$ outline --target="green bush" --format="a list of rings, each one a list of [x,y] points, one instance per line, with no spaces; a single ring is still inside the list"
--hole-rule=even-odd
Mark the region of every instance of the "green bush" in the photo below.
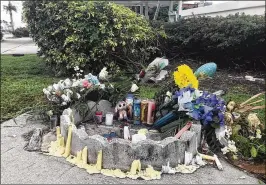
[[[24,11],[24,15],[30,31],[34,40],[40,48],[40,53],[49,64],[54,67],[55,71],[62,73],[72,70],[74,66],[79,66],[84,69],[93,72],[98,72],[106,64],[113,62],[128,69],[130,65],[139,68],[141,67],[140,63],[146,63],[158,50],[156,46],[156,33],[147,21],[126,7],[112,3],[103,2],[81,1],[61,1],[57,2],[36,0],[34,1],[25,1],[23,7]]]
[[[12,31],[12,33],[14,36],[19,38],[24,37],[29,37],[29,32],[27,28],[25,27],[22,27],[15,29],[13,33]]]
[[[264,59],[265,47],[265,16],[255,16],[240,14],[242,15],[237,14],[224,17],[194,17],[186,19],[182,19],[174,23],[165,23],[157,22],[153,23],[153,27],[158,27],[163,24],[165,29],[165,32],[167,36],[167,40],[163,39],[161,41],[161,48],[166,54],[170,58],[178,54],[183,54],[192,57],[201,57],[206,60],[210,60],[216,62],[221,67],[226,67],[255,68],[259,69],[263,66],[264,70],[266,65]]]

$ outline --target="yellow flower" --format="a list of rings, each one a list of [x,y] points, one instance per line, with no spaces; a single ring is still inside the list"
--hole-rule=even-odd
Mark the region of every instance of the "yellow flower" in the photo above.
[[[185,88],[183,87],[191,86],[193,88],[198,89],[198,82],[197,78],[194,74],[192,70],[189,66],[185,65],[182,65],[178,66],[174,73],[173,72],[175,84],[180,88]]]

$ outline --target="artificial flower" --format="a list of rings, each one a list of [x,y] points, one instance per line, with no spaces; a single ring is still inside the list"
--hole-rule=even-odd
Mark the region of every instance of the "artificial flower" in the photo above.
[[[189,66],[185,65],[180,65],[180,67],[179,65],[174,73],[173,72],[175,84],[180,88],[183,88],[188,86],[192,87],[196,89],[198,89],[198,81],[192,70]]]
[[[249,138],[250,140],[254,140],[256,138],[253,136],[249,136]]]
[[[80,80],[75,80],[74,78],[72,86],[73,87],[83,86],[82,81]]]
[[[48,86],[47,90],[51,92],[53,90],[53,86],[49,85],[51,86]]]
[[[61,90],[59,85],[57,84],[53,84],[53,89],[54,91],[59,90]]]
[[[61,105],[64,106],[68,104],[66,102],[62,102]]]
[[[99,75],[99,79],[102,80],[107,80],[108,74],[107,68],[105,67],[100,71]]]
[[[50,116],[54,115],[53,114],[53,111],[51,110],[49,111],[47,111],[47,115]]]
[[[88,81],[93,84],[95,85],[99,85],[100,83],[97,77],[98,76],[95,76],[90,73],[87,75],[87,77]]]
[[[261,134],[261,130],[260,129],[256,129],[256,138],[261,139],[262,135]]]
[[[75,66],[74,69],[75,71],[79,70],[79,66]]]
[[[105,89],[105,84],[100,84],[100,87],[101,89]]]
[[[71,101],[70,97],[64,94],[60,97],[66,102],[70,102]]]
[[[58,85],[61,90],[65,89],[65,84],[64,86],[63,80],[61,80],[57,83]]]
[[[81,96],[79,93],[76,93],[77,97],[78,100]]]
[[[84,80],[83,83],[83,87],[86,88],[90,88],[92,85],[88,80]]]
[[[48,96],[49,95],[51,95],[50,91],[48,91],[48,90],[44,88],[43,91],[44,94]]]
[[[63,81],[65,82],[63,82],[66,88],[70,88],[72,86],[73,82],[68,78],[65,80]]]

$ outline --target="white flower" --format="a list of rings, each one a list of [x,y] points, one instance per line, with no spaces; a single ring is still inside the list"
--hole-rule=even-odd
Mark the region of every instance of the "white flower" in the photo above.
[[[194,92],[196,97],[194,98],[197,98],[203,95],[203,91],[201,91],[197,89],[196,88]]]
[[[171,98],[172,97],[172,93],[168,91],[167,91],[166,95],[170,97]]]
[[[64,83],[63,85],[63,80],[60,80],[58,83],[58,85],[60,89],[64,89],[65,87]]]
[[[256,138],[261,139],[262,135],[261,136],[261,131],[262,130],[258,129],[256,131]]]
[[[228,147],[225,147],[220,150],[224,153],[222,154],[225,154],[229,152]]]
[[[80,72],[83,72],[83,70],[80,70]]]
[[[185,109],[184,106],[184,104],[191,102],[193,98],[192,99],[191,92],[189,91],[185,91],[187,92],[182,92],[184,93],[180,96],[178,96],[178,101],[179,107],[178,111],[189,111],[189,109]]]
[[[134,92],[138,90],[139,88],[136,84],[132,84],[131,91],[132,92]]]
[[[55,91],[60,90],[60,86],[57,84],[53,84],[53,88]]]
[[[101,89],[105,89],[105,84],[99,84],[99,85]]]
[[[64,94],[60,97],[66,102],[70,102],[71,101],[70,97],[69,97]]]
[[[68,94],[70,95],[68,96],[73,95],[73,91],[69,89],[67,89],[66,88],[65,93]]]
[[[62,102],[61,106],[62,105],[64,106],[68,104],[66,102]]]
[[[255,139],[255,137],[253,136],[249,136],[250,141],[251,140]]]
[[[54,115],[53,114],[53,111],[51,110],[49,111],[47,111],[47,115],[50,116]]]
[[[79,66],[75,66],[74,69],[75,71],[79,70]]]
[[[48,95],[52,95],[51,94],[48,90],[44,88],[43,91],[44,94],[48,96]]]
[[[83,85],[81,83],[83,82],[80,80],[75,80],[72,85],[72,87],[76,87],[81,85],[79,84]]]
[[[53,90],[53,86],[49,85],[51,86],[48,86],[47,90],[51,92]]]
[[[99,75],[99,79],[102,80],[106,80],[108,76],[108,73],[106,69],[108,68],[104,67],[100,72]]]
[[[67,88],[71,87],[72,83],[72,82],[68,77],[64,82],[65,87]]]
[[[82,96],[78,93],[76,93],[78,99]]]

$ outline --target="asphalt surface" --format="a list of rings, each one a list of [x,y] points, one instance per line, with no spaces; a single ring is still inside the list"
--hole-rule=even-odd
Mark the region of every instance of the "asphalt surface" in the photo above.
[[[28,37],[18,38],[12,38],[12,35],[4,35],[3,41],[1,41],[1,54],[36,54],[38,50],[38,48],[34,42],[33,42],[32,38]]]
[[[8,184],[12,183],[19,184],[28,184],[32,183],[37,184],[102,184],[169,184],[196,184],[200,183],[205,184],[259,184],[259,180],[244,172],[237,169],[224,161],[221,161],[225,171],[220,171],[214,166],[206,166],[197,170],[197,171],[192,174],[163,175],[160,180],[147,181],[141,180],[121,179],[103,176],[102,174],[90,175],[84,170],[71,165],[62,158],[53,157],[34,152],[28,152],[23,149],[25,142],[21,136],[24,133],[29,131],[34,128],[40,128],[44,126],[37,120],[25,123],[28,116],[29,115],[25,114],[15,118],[16,123],[12,120],[1,123],[1,184]]]

